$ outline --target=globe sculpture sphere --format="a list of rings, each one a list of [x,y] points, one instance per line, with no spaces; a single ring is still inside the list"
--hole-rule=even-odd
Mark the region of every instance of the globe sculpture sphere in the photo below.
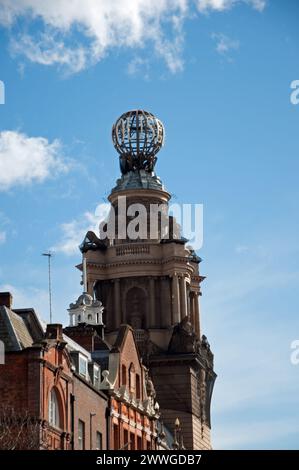
[[[117,120],[112,129],[112,136],[113,144],[120,156],[120,165],[121,171],[124,175],[130,171],[135,171],[144,170],[148,172],[152,172],[154,168],[157,159],[156,155],[163,145],[165,133],[163,123],[149,112],[142,110],[134,110],[122,114]]]

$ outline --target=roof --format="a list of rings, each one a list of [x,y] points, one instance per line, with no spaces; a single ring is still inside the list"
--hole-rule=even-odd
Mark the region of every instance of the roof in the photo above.
[[[112,193],[117,191],[121,191],[129,189],[144,189],[165,190],[159,177],[154,173],[149,173],[144,170],[138,171],[131,171],[121,176],[121,178],[117,180],[116,186],[112,189]]]
[[[64,340],[67,344],[69,351],[74,351],[82,353],[83,355],[87,357],[88,361],[91,361],[91,354],[84,348],[64,333],[63,334],[63,338]]]
[[[23,319],[34,341],[39,341],[40,339],[44,334],[46,330],[47,324],[41,319],[36,311],[32,308],[24,308],[20,309],[13,309],[13,313],[14,312]]]
[[[6,351],[16,351],[21,350],[28,347],[31,347],[34,341],[31,335],[23,318],[16,313],[9,309],[5,306],[0,306],[0,339],[4,342]]]
[[[126,336],[128,332],[128,325],[123,325],[120,325],[120,327],[114,344],[113,345],[112,352],[115,352],[121,350]]]
[[[131,326],[127,324],[121,324],[119,328],[117,336],[114,344],[113,345],[111,352],[116,352],[120,351],[123,347],[126,338],[129,331],[131,331],[134,339],[135,345],[136,343],[134,333],[134,332]],[[137,344],[136,346],[136,350],[138,351]]]

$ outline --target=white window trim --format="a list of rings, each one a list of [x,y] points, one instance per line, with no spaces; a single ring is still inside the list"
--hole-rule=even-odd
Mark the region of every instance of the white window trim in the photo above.
[[[80,375],[86,379],[87,379],[88,369],[88,362],[87,358],[79,353],[78,362],[78,369],[79,375]],[[83,361],[85,365],[85,373],[82,372],[81,369],[80,365],[82,364]]]

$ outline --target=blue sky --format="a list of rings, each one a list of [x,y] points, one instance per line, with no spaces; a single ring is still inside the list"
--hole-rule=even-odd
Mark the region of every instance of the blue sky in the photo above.
[[[146,2],[122,0],[115,2],[88,0],[83,11],[79,2],[56,1],[0,0],[0,78],[5,84],[5,104],[0,106],[0,288],[13,290],[16,307],[34,306],[45,320],[48,314],[46,262],[40,253],[54,247],[53,274],[54,321],[68,323],[67,307],[80,292],[80,275],[74,267],[81,260],[77,246],[87,228],[96,225],[95,209],[105,199],[119,174],[118,159],[111,142],[111,126],[119,115],[130,109],[143,108],[156,114],[166,125],[166,145],[158,155],[157,172],[178,203],[204,203],[204,244],[199,253],[202,258],[201,271],[207,278],[204,283],[201,306],[202,324],[215,354],[216,382],[212,409],[213,443],[215,448],[252,449],[299,449],[299,367],[290,363],[290,343],[299,337],[298,292],[299,277],[298,248],[298,146],[299,107],[290,103],[291,82],[299,78],[298,60],[299,42],[299,4],[295,1],[172,0]]]

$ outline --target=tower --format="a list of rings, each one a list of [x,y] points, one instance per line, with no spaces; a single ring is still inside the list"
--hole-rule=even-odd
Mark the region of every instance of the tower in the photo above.
[[[120,325],[126,323],[132,326],[142,359],[150,370],[164,422],[172,428],[174,421],[178,417],[184,437],[184,444],[187,449],[210,449],[210,406],[213,387],[216,375],[213,369],[213,355],[206,337],[201,335],[199,307],[200,285],[204,278],[199,272],[200,259],[192,248],[187,246],[174,217],[169,216],[169,202],[171,197],[154,170],[158,152],[163,145],[165,132],[162,123],[153,114],[140,110],[124,113],[116,122],[112,130],[112,139],[119,156],[121,175],[109,196],[111,207],[108,219],[101,224],[99,234],[88,232],[81,246],[86,266],[86,292],[104,305],[103,321],[106,326],[105,334],[109,337],[116,337]]]

